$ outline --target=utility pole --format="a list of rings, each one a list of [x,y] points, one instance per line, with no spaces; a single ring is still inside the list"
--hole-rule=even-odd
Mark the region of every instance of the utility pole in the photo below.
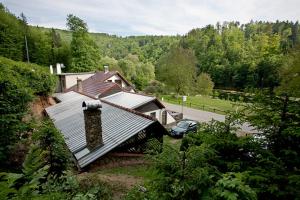
[[[29,59],[29,55],[28,48],[27,39],[26,35],[24,36],[26,49],[27,62],[29,63],[30,62]]]
[[[183,115],[183,98],[182,100],[182,109],[181,110]]]
[[[183,107],[185,101],[186,103],[187,97],[188,96],[182,96],[182,115],[183,113]]]
[[[27,61],[28,63],[30,62],[29,59],[29,54],[28,47],[27,38],[26,36],[28,32],[28,26],[26,17],[22,12],[20,16],[23,23],[23,27],[25,32],[24,33],[25,44],[26,52]]]

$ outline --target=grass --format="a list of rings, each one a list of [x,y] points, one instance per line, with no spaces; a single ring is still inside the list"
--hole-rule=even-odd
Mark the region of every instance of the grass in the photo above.
[[[155,176],[155,170],[148,164],[139,164],[137,165],[125,166],[109,168],[105,169],[101,169],[98,173],[107,175],[111,174],[120,175],[126,175],[143,178],[144,180],[148,180]]]
[[[98,171],[96,173],[108,175],[110,174],[119,175],[129,175],[131,176],[143,178],[145,180],[151,180],[155,175],[156,171],[152,168],[150,164],[144,163],[145,164],[141,164],[126,166],[115,167],[102,169]],[[164,144],[168,144],[175,147],[175,148],[179,149],[181,144],[181,139],[175,139],[167,135],[165,135],[163,139],[164,140]]]
[[[231,101],[218,99],[214,99],[208,96],[188,96],[186,102],[184,102],[184,106],[202,110],[204,110],[217,113],[224,114],[229,111],[233,111],[238,107],[235,103]],[[163,95],[160,97],[163,97],[165,102],[181,105],[182,101],[181,97],[177,99],[177,98],[171,95]]]
[[[167,144],[172,146],[176,148],[176,149],[180,149],[182,139],[181,141],[181,139],[177,139],[170,137],[172,136],[166,135],[165,135],[163,139],[164,140],[164,144]]]

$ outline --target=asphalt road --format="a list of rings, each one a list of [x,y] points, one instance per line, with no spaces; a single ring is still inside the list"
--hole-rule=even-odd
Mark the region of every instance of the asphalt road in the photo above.
[[[195,109],[183,106],[183,118],[191,119],[196,121],[203,122],[208,122],[212,120],[213,119],[215,120],[224,122],[225,120],[225,115],[223,115],[211,112]],[[165,106],[167,110],[169,110],[182,113],[182,106],[168,103],[164,102],[162,102]],[[252,133],[257,132],[247,123],[245,123],[240,127],[242,131],[248,133]]]

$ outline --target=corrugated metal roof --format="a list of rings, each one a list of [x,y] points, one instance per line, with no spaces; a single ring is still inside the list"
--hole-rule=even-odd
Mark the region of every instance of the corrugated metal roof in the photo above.
[[[91,152],[86,148],[86,144],[84,124],[84,118],[82,106],[82,102],[88,100],[94,100],[91,98],[72,91],[57,96],[56,98],[62,102],[45,109],[49,116],[53,121],[56,128],[60,130],[64,137],[66,144],[77,160],[80,167],[84,167],[116,147],[128,139],[149,126],[156,122],[148,118],[106,103],[102,101],[102,112],[101,116],[102,122],[103,141],[104,145],[97,149]]]
[[[157,98],[153,97],[138,94],[127,92],[118,92],[118,93],[102,98],[103,99],[109,102],[122,106],[127,108],[134,109],[138,107],[156,99]]]

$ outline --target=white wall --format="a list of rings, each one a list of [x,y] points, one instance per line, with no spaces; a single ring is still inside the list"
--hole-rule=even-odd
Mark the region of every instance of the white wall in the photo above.
[[[156,117],[160,123],[161,121],[162,123],[162,113],[163,109],[159,109],[155,110],[143,113],[150,116],[150,112],[151,113],[155,112],[156,113]]]
[[[171,116],[169,112],[167,112],[167,124],[173,123],[177,121]]]
[[[118,75],[115,75],[105,81],[106,82],[111,81],[115,83],[115,80],[121,80],[122,89],[123,88],[127,86],[128,86]]]
[[[89,73],[85,74],[76,74],[68,75],[64,75],[65,77],[65,86],[66,88],[64,89],[67,89],[71,87],[76,84],[77,84],[77,78],[81,78],[79,79],[84,80],[94,75],[96,73]]]
[[[157,109],[159,110],[155,110],[143,113],[150,116],[150,113],[155,112],[156,112],[156,117],[161,124],[162,122],[162,114],[165,109]],[[176,122],[176,121],[167,111],[167,124],[168,124]]]

